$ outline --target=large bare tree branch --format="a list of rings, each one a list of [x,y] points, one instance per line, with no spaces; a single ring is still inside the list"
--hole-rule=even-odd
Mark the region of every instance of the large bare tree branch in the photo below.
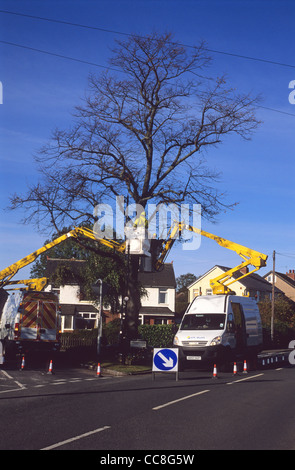
[[[248,140],[259,124],[254,112],[259,98],[238,94],[228,86],[224,77],[216,78],[208,76],[210,62],[204,42],[190,49],[173,42],[171,34],[159,34],[155,33],[145,38],[134,36],[118,43],[109,62],[123,73],[105,73],[89,76],[89,91],[83,102],[75,109],[73,126],[66,130],[56,130],[49,142],[36,157],[40,172],[40,180],[29,187],[25,195],[15,194],[11,199],[11,208],[24,210],[23,222],[34,223],[39,229],[46,228],[58,232],[65,226],[84,224],[91,225],[95,220],[93,209],[99,202],[108,203],[118,196],[128,196],[130,203],[137,203],[145,207],[148,203],[201,204],[203,216],[213,220],[220,211],[232,206],[217,188],[219,174],[206,163],[204,157],[205,151],[220,145],[226,136],[235,135]],[[137,287],[138,257],[131,257],[127,281],[129,298],[127,316],[131,337],[136,337],[136,323],[140,305],[140,296]],[[97,245],[90,248],[98,251]]]

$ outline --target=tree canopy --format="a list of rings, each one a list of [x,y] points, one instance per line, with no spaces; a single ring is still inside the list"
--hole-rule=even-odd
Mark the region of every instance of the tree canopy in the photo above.
[[[179,276],[176,278],[176,282],[177,292],[184,290],[197,279],[197,276],[191,273],[186,273],[188,274],[183,274]]]
[[[255,114],[258,98],[254,96],[236,93],[235,89],[227,85],[226,78],[210,76],[211,59],[203,42],[193,47],[187,47],[176,42],[171,33],[160,34],[155,32],[147,37],[131,35],[126,39],[118,41],[110,59],[111,69],[98,75],[90,75],[88,92],[83,102],[75,108],[73,123],[69,128],[55,131],[50,141],[35,158],[41,177],[31,184],[25,194],[15,194],[11,199],[11,209],[21,208],[25,216],[23,221],[59,233],[63,226],[84,225],[92,226],[97,219],[94,209],[98,203],[112,203],[117,196],[128,197],[130,203],[140,204],[144,208],[149,204],[201,204],[203,217],[211,219],[233,203],[225,202],[224,193],[218,190],[216,184],[220,173],[206,162],[205,156],[212,147],[220,146],[226,136],[236,135],[247,140],[259,124]],[[127,312],[127,320],[132,331],[131,336],[136,336],[136,327],[140,304],[140,298],[136,287],[139,261],[134,256],[130,261],[128,282],[129,298]]]
[[[110,61],[113,70],[89,76],[89,90],[84,102],[76,107],[73,126],[66,130],[56,130],[49,142],[36,157],[41,179],[30,186],[26,195],[15,194],[12,198],[12,208],[23,207],[27,210],[25,220],[42,226],[49,222],[51,227],[59,231],[64,224],[94,223],[93,207],[100,202],[106,202],[118,195],[128,195],[130,200],[145,207],[148,202],[180,204],[186,202],[202,204],[202,216],[213,217],[224,207],[223,195],[213,185],[219,174],[205,163],[205,153],[210,147],[219,145],[226,135],[235,134],[247,139],[257,127],[258,121],[255,116],[256,96],[236,94],[233,88],[227,86],[225,77],[208,77],[211,61],[204,43],[190,49],[173,41],[172,34],[152,34],[148,37],[130,36],[127,40],[118,41]]]

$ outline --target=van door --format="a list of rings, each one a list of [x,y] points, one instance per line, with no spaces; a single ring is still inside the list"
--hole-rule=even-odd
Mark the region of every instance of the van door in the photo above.
[[[26,340],[36,340],[38,331],[38,301],[31,299],[25,299],[21,307],[20,324],[20,338]]]
[[[241,303],[231,302],[232,309],[234,318],[235,331],[236,343],[236,348],[238,352],[239,352],[245,349],[247,344],[246,335],[245,319],[243,309]]]
[[[45,295],[39,294],[27,294],[24,299],[20,309],[21,314],[20,319],[20,338],[24,340],[56,341],[57,337],[58,318],[57,313],[57,304],[53,299],[43,300]],[[37,297],[43,297],[41,299]]]
[[[52,301],[39,301],[39,312],[40,334],[40,339],[50,341],[56,341],[57,329],[57,320],[56,303]]]

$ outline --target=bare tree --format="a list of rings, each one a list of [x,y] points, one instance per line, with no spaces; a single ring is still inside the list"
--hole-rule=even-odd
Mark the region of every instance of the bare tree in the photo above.
[[[216,188],[216,181],[219,175],[207,166],[204,156],[207,150],[221,143],[225,136],[232,134],[248,139],[259,124],[254,114],[258,98],[238,94],[226,85],[225,77],[214,79],[205,74],[209,72],[210,62],[204,42],[192,49],[173,42],[171,34],[154,34],[147,37],[130,36],[127,40],[118,41],[110,61],[111,71],[89,77],[89,92],[82,104],[76,107],[73,126],[67,130],[56,130],[51,140],[36,158],[40,172],[40,181],[29,188],[26,195],[14,195],[11,200],[11,208],[25,208],[25,222],[35,223],[39,227],[49,226],[56,230],[66,225],[76,225],[80,223],[94,224],[93,206],[101,202],[108,203],[117,196],[128,195],[129,200],[145,207],[149,203],[173,203],[179,205],[184,202],[201,203],[203,216],[212,219],[226,206],[223,196]],[[137,280],[138,260],[134,259],[130,267],[128,314],[131,337],[136,335],[136,326],[140,300],[134,289]]]

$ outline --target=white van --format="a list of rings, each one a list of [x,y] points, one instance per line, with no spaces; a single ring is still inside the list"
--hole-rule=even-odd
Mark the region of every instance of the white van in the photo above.
[[[60,315],[58,299],[55,293],[34,291],[18,291],[8,294],[3,289],[0,293],[0,302],[3,306],[0,312],[0,356],[2,356],[2,363],[4,357],[16,356],[19,352],[20,354],[31,353],[37,355],[41,352],[51,352],[58,351],[60,347]]]
[[[260,313],[255,299],[233,295],[210,295],[196,297],[189,306],[181,322],[179,329],[174,338],[174,345],[179,348],[179,357],[180,365],[184,368],[190,364],[223,364],[239,359],[251,361],[256,359],[258,353],[262,348],[263,339]]]

